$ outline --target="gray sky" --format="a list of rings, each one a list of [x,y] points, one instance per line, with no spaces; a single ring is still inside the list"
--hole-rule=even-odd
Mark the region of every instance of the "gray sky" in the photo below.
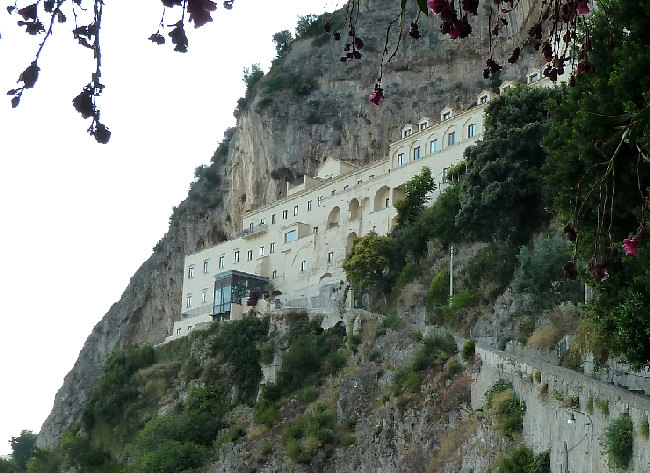
[[[41,72],[35,88],[25,93],[18,108],[12,111],[6,91],[14,87],[20,72],[30,64],[41,37],[30,37],[14,24],[20,18],[0,10],[0,213],[3,222],[0,231],[0,298],[2,302],[0,340],[0,454],[10,453],[9,439],[24,429],[37,431],[52,407],[54,396],[93,326],[119,297],[140,264],[150,256],[153,247],[167,230],[171,208],[185,197],[196,166],[208,163],[226,128],[235,124],[232,112],[243,91],[242,68],[259,62],[266,71],[275,54],[271,34],[284,29],[294,30],[298,15],[331,11],[346,2],[333,0],[238,0],[230,12],[220,7],[212,14],[215,21],[197,30],[188,25],[189,53],[173,53],[171,43],[159,47],[146,40],[156,29],[163,8],[159,0],[142,0],[138,2],[106,2],[103,21],[103,82],[107,87],[99,102],[103,121],[114,133],[108,145],[99,145],[85,131],[89,124],[73,108],[71,102],[89,80],[93,67],[92,52],[73,43],[68,24],[60,26],[46,46],[39,62]],[[32,2],[19,2],[19,8]]]

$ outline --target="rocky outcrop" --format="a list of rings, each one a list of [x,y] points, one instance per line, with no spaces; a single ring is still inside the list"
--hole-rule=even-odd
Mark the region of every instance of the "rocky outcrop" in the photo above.
[[[405,31],[399,54],[384,69],[383,83],[387,100],[379,108],[369,105],[368,97],[377,77],[386,24],[396,17],[399,2],[369,0],[362,5],[362,15],[357,30],[366,43],[363,59],[340,63],[343,44],[331,40],[316,46],[314,38],[294,41],[287,56],[274,65],[273,73],[289,73],[313,81],[315,87],[308,93],[297,96],[288,90],[271,90],[268,76],[258,82],[251,99],[241,113],[225,159],[217,169],[217,176],[211,181],[201,181],[201,194],[197,191],[175,209],[169,230],[156,247],[153,254],[136,272],[122,296],[94,328],[56,396],[52,412],[43,425],[38,440],[39,447],[57,448],[63,434],[78,417],[111,350],[136,343],[159,343],[170,332],[174,315],[180,308],[184,256],[239,231],[240,216],[245,211],[283,196],[285,181],[303,173],[312,173],[327,156],[363,164],[385,156],[391,139],[396,139],[402,124],[437,114],[448,104],[458,109],[473,103],[476,93],[489,86],[481,75],[486,55],[487,18],[483,13],[475,22],[474,38],[461,42],[439,35],[437,17],[422,17],[419,28],[425,35],[418,41],[411,41]],[[516,17],[511,19],[509,28],[516,34],[526,28],[532,0],[522,1]],[[504,78],[521,78],[533,60],[529,56],[504,72]],[[500,56],[505,58],[512,43],[504,40]]]

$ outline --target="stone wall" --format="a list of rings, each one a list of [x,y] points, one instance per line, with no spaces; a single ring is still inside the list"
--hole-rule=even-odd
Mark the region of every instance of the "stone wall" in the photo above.
[[[623,413],[629,414],[634,426],[634,443],[633,472],[650,472],[650,443],[639,434],[640,421],[650,413],[650,398],[631,392],[620,387],[604,383],[583,374],[522,355],[503,352],[477,343],[476,353],[483,364],[472,388],[472,408],[483,408],[485,391],[500,378],[512,381],[515,392],[525,401],[527,406],[523,428],[523,441],[536,452],[551,449],[551,472],[556,473],[579,472],[589,473],[608,472],[607,459],[601,452],[600,440],[609,422]],[[607,403],[609,411],[608,417],[595,406],[590,415],[586,408],[589,398]],[[578,398],[580,406],[576,409],[565,407],[574,396]],[[571,412],[575,417],[575,423],[567,423]],[[535,374],[539,370],[542,382],[535,381]]]

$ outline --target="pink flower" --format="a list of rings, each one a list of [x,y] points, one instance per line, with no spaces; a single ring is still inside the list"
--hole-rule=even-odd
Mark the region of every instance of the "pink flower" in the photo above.
[[[370,103],[374,105],[378,105],[384,100],[383,89],[377,85],[376,87],[375,85],[375,89],[370,95],[370,100],[369,98]]]
[[[622,245],[626,255],[629,256],[637,256],[637,250],[639,242],[639,240],[635,237],[630,237],[632,238],[624,239],[623,244],[624,245]]]
[[[450,3],[446,0],[428,0],[427,4],[430,9],[436,14],[440,14],[445,7]]]
[[[578,0],[577,9],[578,16],[579,15],[587,15],[590,11],[588,4],[588,0]]]

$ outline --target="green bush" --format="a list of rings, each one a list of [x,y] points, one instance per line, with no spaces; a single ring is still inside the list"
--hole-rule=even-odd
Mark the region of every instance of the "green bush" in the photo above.
[[[539,371],[535,371],[534,378],[537,383],[541,383],[541,372]],[[593,399],[592,400],[593,402]]]
[[[259,343],[258,349],[260,356],[260,363],[267,365],[272,363],[274,359],[275,353],[275,344],[269,341]]]
[[[585,407],[585,409],[586,413],[590,415],[593,414],[594,403],[594,399],[593,396],[589,396],[589,397],[586,402]]]
[[[492,403],[492,399],[494,395],[505,391],[512,388],[512,384],[509,380],[501,379],[496,382],[488,389],[484,395],[486,400],[487,407],[491,407]]]
[[[519,266],[515,272],[513,283],[513,293],[523,302],[519,308],[519,313],[527,313],[536,314],[554,305],[564,301],[580,302],[583,296],[580,282],[566,279],[563,273],[563,265],[570,257],[570,245],[568,241],[559,237],[535,240],[532,250],[522,245],[518,256]]]
[[[209,455],[209,451],[206,447],[188,442],[166,440],[157,445],[155,450],[147,452],[136,459],[131,470],[134,473],[171,473],[192,472],[201,467]]]
[[[521,445],[510,452],[502,454],[498,459],[495,468],[494,473],[550,473],[550,451],[544,451],[535,456],[531,450],[525,446]]]
[[[518,249],[507,243],[493,242],[482,249],[474,256],[463,270],[461,276],[463,283],[467,288],[478,290],[485,302],[491,302],[505,289],[512,279],[514,271],[517,266],[517,257]]]
[[[618,418],[612,421],[606,428],[603,436],[601,439],[601,445],[605,453],[608,457],[609,468],[627,470],[630,466],[632,462],[633,450],[633,439],[634,435],[633,424],[628,414],[621,414]]]
[[[449,293],[449,271],[445,268],[440,271],[434,276],[428,289],[425,294],[428,309],[431,311],[440,306],[448,303]]]
[[[600,411],[603,416],[608,417],[610,413],[609,408],[608,401],[604,400],[597,399],[596,398],[595,403],[596,408]]]
[[[467,361],[474,356],[474,354],[476,351],[476,340],[472,339],[471,340],[467,340],[467,342],[463,346],[463,350],[461,353],[462,358],[463,356],[463,361]]]
[[[316,321],[310,321],[305,312],[289,316],[290,325],[289,334],[289,347],[283,356],[282,367],[278,374],[276,383],[265,385],[261,391],[260,396],[254,412],[254,421],[270,426],[275,418],[279,401],[285,396],[296,392],[306,387],[318,384],[324,375],[338,372],[348,362],[344,347],[346,331],[344,326],[336,326],[324,331]]]
[[[514,394],[510,397],[499,402],[496,408],[497,415],[499,420],[498,427],[501,432],[508,437],[512,438],[512,435],[516,433],[521,433],[523,429],[523,419],[526,408],[525,401],[521,400]]]
[[[418,269],[414,262],[409,262],[404,265],[397,279],[395,289],[396,291],[400,291],[407,284],[413,281],[417,277],[418,273]]]
[[[315,401],[318,397],[318,391],[312,386],[306,386],[298,391],[296,396],[298,400],[305,403],[309,403]]]
[[[427,336],[423,341],[415,355],[412,366],[415,371],[422,371],[435,365],[441,366],[446,362],[448,358],[456,354],[458,352],[456,343],[450,333],[445,335],[439,335]]]
[[[650,432],[650,429],[647,415],[644,414],[642,419],[640,423],[640,435],[646,440],[648,440]]]
[[[324,404],[319,404],[316,408],[288,425],[285,429],[283,435],[283,443],[291,460],[300,463],[310,463],[312,456],[315,452],[313,447],[319,448],[329,451],[328,447],[334,444],[335,440],[334,431],[334,415]],[[301,440],[306,438],[309,439],[310,448],[305,448]]]
[[[257,347],[261,344],[268,341],[268,318],[260,319],[256,317],[246,317],[241,320],[217,325],[216,333],[212,335],[209,341],[212,356],[222,354],[224,359],[233,366],[233,381],[238,390],[239,400],[246,403],[251,403],[255,401],[262,375],[260,363],[260,352]]]

